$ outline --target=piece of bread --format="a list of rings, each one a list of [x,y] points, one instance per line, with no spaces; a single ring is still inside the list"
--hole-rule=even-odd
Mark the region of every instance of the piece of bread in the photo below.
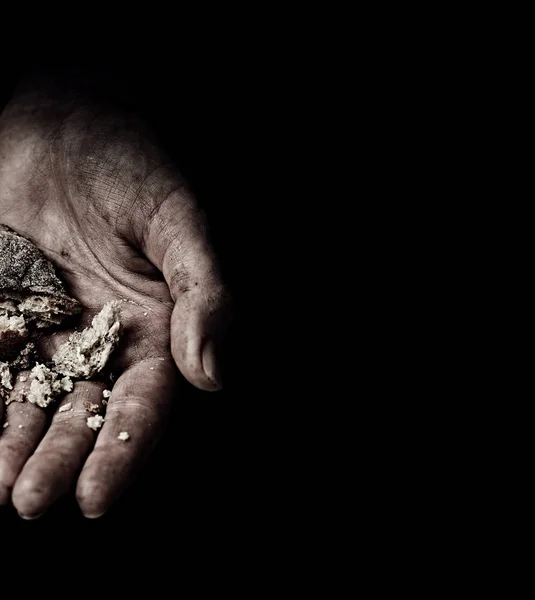
[[[0,362],[0,388],[7,390],[13,390],[12,381],[12,375],[9,364],[5,362]]]
[[[101,428],[103,423],[105,419],[101,416],[99,415],[94,415],[96,416],[88,417],[86,421],[88,427],[96,431]]]
[[[115,300],[104,305],[103,309],[93,318],[92,325],[80,332],[75,332],[70,336],[68,341],[61,346],[52,358],[57,372],[63,375],[79,379],[89,379],[102,370],[118,342],[120,330],[119,309],[120,303]]]
[[[31,371],[32,378],[29,392],[27,396],[29,401],[43,408],[45,408],[52,402],[65,393],[73,390],[73,381],[68,377],[62,377],[55,372],[44,365],[38,363]]]
[[[24,317],[21,315],[11,315],[4,311],[0,311],[0,361],[6,361],[14,359],[19,353],[25,344],[29,334]]]
[[[11,300],[0,300],[0,312],[6,313],[9,315],[19,314],[19,312],[17,306],[15,302]]]
[[[76,300],[68,296],[62,283],[56,274],[53,266],[40,250],[30,241],[4,225],[0,225],[0,302],[12,307],[15,305],[19,315],[23,314],[27,323],[34,322],[37,327],[45,327],[52,324],[58,324],[67,316],[80,312],[81,306]]]
[[[35,343],[30,341],[24,347],[19,353],[14,360],[11,361],[12,368],[18,371],[24,370],[32,368],[37,361]]]

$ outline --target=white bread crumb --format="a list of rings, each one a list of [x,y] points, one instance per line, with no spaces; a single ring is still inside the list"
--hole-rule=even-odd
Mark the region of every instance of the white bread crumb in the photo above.
[[[104,390],[103,392],[103,396],[106,400],[107,399],[111,396],[111,391],[107,390]]]
[[[144,316],[148,316],[148,312],[144,312],[144,314],[143,312]]]
[[[18,428],[21,429],[23,428],[23,425],[21,424],[19,424]]]
[[[9,426],[9,422],[6,421],[3,425],[3,427],[4,429],[8,427]]]
[[[71,377],[66,376],[61,379],[61,383],[65,391],[70,392],[74,389],[74,384],[70,378]]]
[[[60,413],[68,411],[72,409],[72,402],[68,402],[59,408],[58,412],[60,412]]]
[[[19,377],[19,381],[22,382],[26,382],[28,379],[28,377],[23,375],[20,375]]]
[[[104,421],[103,417],[99,415],[95,415],[97,416],[89,417],[87,419],[87,426],[92,429],[96,431],[101,428]]]
[[[6,389],[11,390],[13,389],[12,384],[12,375],[8,363],[4,362],[0,362],[0,386],[2,386]]]
[[[122,441],[127,441],[130,437],[130,435],[125,431],[121,432],[120,432],[118,436],[118,439]]]

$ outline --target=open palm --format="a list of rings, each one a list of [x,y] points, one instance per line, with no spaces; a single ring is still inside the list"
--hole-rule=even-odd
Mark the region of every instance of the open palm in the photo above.
[[[46,411],[28,403],[12,402],[0,408],[9,424],[0,434],[0,505],[12,501],[22,517],[37,517],[59,496],[76,484],[76,496],[84,514],[93,518],[103,513],[132,479],[164,429],[175,395],[179,372],[194,385],[209,392],[220,387],[217,352],[229,312],[229,300],[207,237],[205,222],[195,200],[178,173],[136,119],[43,92],[28,91],[15,96],[0,118],[0,222],[34,242],[54,264],[69,293],[84,306],[79,326],[87,326],[95,314],[110,300],[120,300],[123,331],[119,346],[110,361],[107,380],[76,383],[74,391]],[[85,403],[101,404],[103,389],[112,389],[102,429],[97,433],[87,427]],[[40,352],[48,359],[71,332],[63,331],[45,336],[40,343]],[[58,407],[71,401],[73,410],[58,412]],[[131,435],[127,443],[117,438],[123,430]],[[27,382],[16,381],[14,393]]]

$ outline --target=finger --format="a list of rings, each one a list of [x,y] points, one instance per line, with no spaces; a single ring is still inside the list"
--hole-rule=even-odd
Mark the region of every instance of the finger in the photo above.
[[[97,411],[102,412],[103,407],[102,403],[105,387],[103,383],[81,381],[76,383],[73,392],[65,396],[54,415],[49,428],[36,450],[26,463],[17,479],[12,492],[12,501],[19,514],[27,518],[35,518],[45,512],[56,499],[71,489],[84,462],[94,445],[98,433],[88,426],[87,419]],[[87,409],[92,406],[92,410]]]
[[[177,376],[176,366],[170,358],[161,359],[157,358],[146,360],[131,367],[117,380],[107,407],[105,423],[99,433],[95,446],[85,464],[78,480],[76,496],[81,509],[87,518],[96,518],[104,514],[121,493],[132,481],[161,435],[168,420],[176,388]],[[119,439],[120,434],[126,432],[129,437],[126,441]]]
[[[47,426],[48,420],[47,412],[31,403],[12,401],[5,411],[4,426],[6,422],[8,426],[0,430],[0,505],[4,505],[10,502],[12,490],[18,476],[27,460],[31,455],[39,443]],[[20,375],[9,398],[17,398],[22,389],[28,390],[28,384],[20,381]],[[27,373],[22,375],[27,377]]]
[[[140,204],[133,218],[138,220],[134,237],[147,257],[164,275],[175,303],[171,321],[171,347],[173,356],[183,375],[194,385],[204,390],[213,391],[221,388],[221,345],[230,318],[230,303],[229,294],[224,284],[216,257],[209,241],[206,221],[194,198],[184,187],[161,198],[152,199],[148,204]]]

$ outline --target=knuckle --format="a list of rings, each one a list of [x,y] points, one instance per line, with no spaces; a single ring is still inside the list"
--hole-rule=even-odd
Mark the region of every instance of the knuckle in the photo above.
[[[45,469],[49,471],[54,469],[67,470],[72,462],[72,444],[67,444],[61,440],[56,439],[56,440],[51,441],[49,447],[41,447],[36,450],[32,458],[32,466],[36,465],[35,461],[39,461],[38,465],[40,470]]]

